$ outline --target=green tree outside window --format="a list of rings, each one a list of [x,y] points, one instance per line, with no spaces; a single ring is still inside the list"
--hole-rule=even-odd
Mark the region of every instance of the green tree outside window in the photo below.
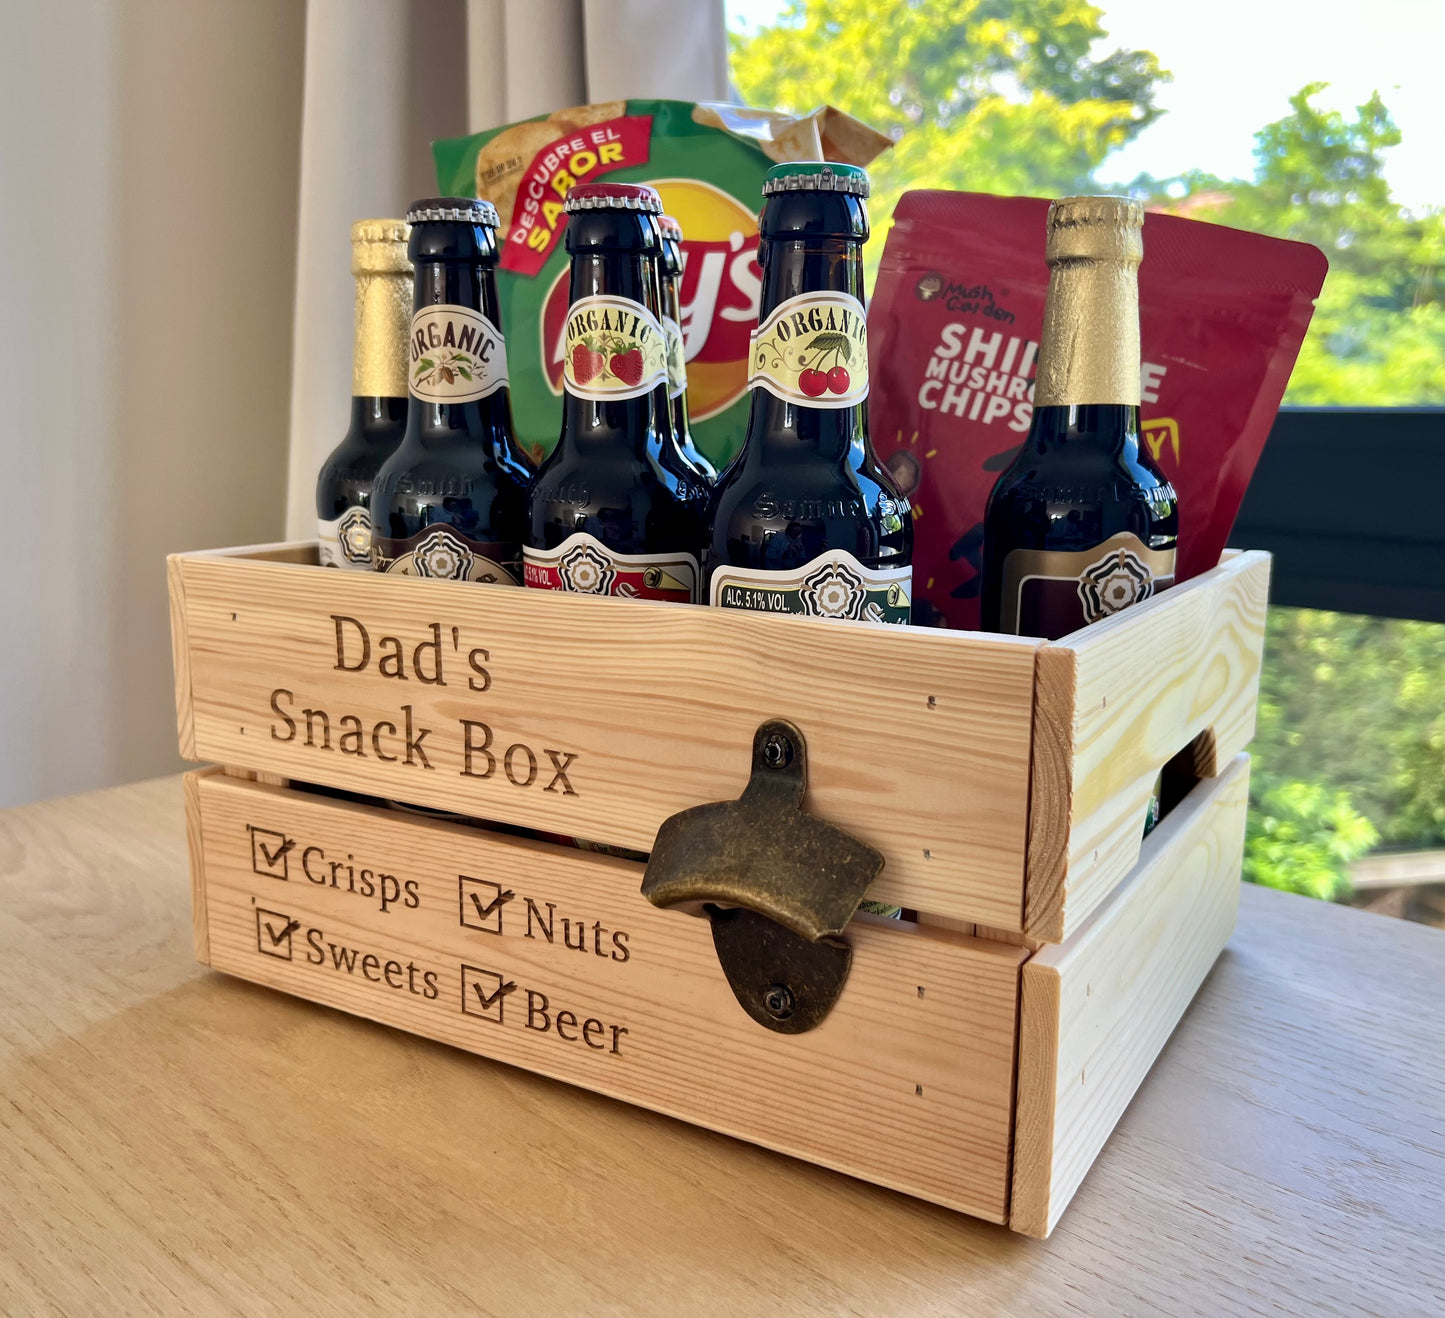
[[[1103,190],[1108,157],[1158,118],[1155,90],[1171,77],[1151,51],[1117,50],[1101,59],[1090,54],[1105,33],[1105,9],[1075,0],[793,0],[776,24],[731,40],[732,79],[745,102],[795,111],[832,103],[891,134],[896,145],[871,167],[877,233],[867,252],[875,269],[888,217],[904,189],[926,187],[1048,196]],[[1283,608],[1270,613],[1245,872],[1252,880],[1325,898],[1347,894],[1349,864],[1379,842],[1402,847],[1445,846],[1445,627]],[[1286,403],[1361,405],[1445,404],[1445,214],[1408,215],[1391,197],[1381,155],[1401,137],[1378,93],[1348,116],[1316,105],[1324,84],[1311,83],[1291,97],[1289,114],[1255,134],[1255,176],[1244,181],[1191,172],[1168,180],[1139,176],[1127,189],[1160,209],[1317,244],[1330,257],[1330,273],[1286,396]]]

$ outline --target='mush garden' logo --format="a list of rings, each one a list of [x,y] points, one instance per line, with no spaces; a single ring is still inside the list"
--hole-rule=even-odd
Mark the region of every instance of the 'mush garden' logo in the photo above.
[[[693,420],[704,420],[726,409],[746,391],[750,334],[757,324],[761,290],[756,215],[731,196],[707,183],[690,179],[647,180],[661,195],[665,212],[678,220],[683,232],[684,273],[681,290],[683,345],[687,368],[689,412]],[[541,319],[541,346],[545,377],[552,392],[560,396],[567,350],[568,270],[564,267],[547,292]]]

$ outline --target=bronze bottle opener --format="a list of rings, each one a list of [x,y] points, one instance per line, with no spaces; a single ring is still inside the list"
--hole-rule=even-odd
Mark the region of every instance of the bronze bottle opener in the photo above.
[[[807,746],[799,728],[783,720],[769,720],[755,732],[750,780],[739,799],[691,807],[670,817],[661,826],[645,872],[641,893],[660,908],[680,907],[710,918],[718,960],[739,1003],[755,1021],[774,1031],[792,1034],[808,1031],[823,1021],[841,992],[851,964],[851,947],[840,937],[884,863],[882,854],[830,823],[801,811],[807,784]]]

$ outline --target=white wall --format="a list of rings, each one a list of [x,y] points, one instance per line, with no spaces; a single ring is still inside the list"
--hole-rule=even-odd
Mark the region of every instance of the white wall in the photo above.
[[[7,0],[0,8],[0,535],[0,806],[178,768],[163,558],[168,551],[279,538],[283,528],[304,25],[303,0]]]

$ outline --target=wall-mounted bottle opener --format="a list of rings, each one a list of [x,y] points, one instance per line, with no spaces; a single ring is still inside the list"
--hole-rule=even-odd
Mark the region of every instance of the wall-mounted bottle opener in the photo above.
[[[830,823],[801,811],[807,785],[807,747],[801,731],[788,721],[771,720],[759,726],[754,738],[751,777],[739,799],[689,808],[667,819],[661,826],[645,872],[641,892],[658,907],[687,909],[710,919],[718,960],[738,1001],[754,1020],[779,1033],[802,1033],[824,1020],[844,987],[851,961],[851,948],[840,936],[884,864],[883,855]]]

